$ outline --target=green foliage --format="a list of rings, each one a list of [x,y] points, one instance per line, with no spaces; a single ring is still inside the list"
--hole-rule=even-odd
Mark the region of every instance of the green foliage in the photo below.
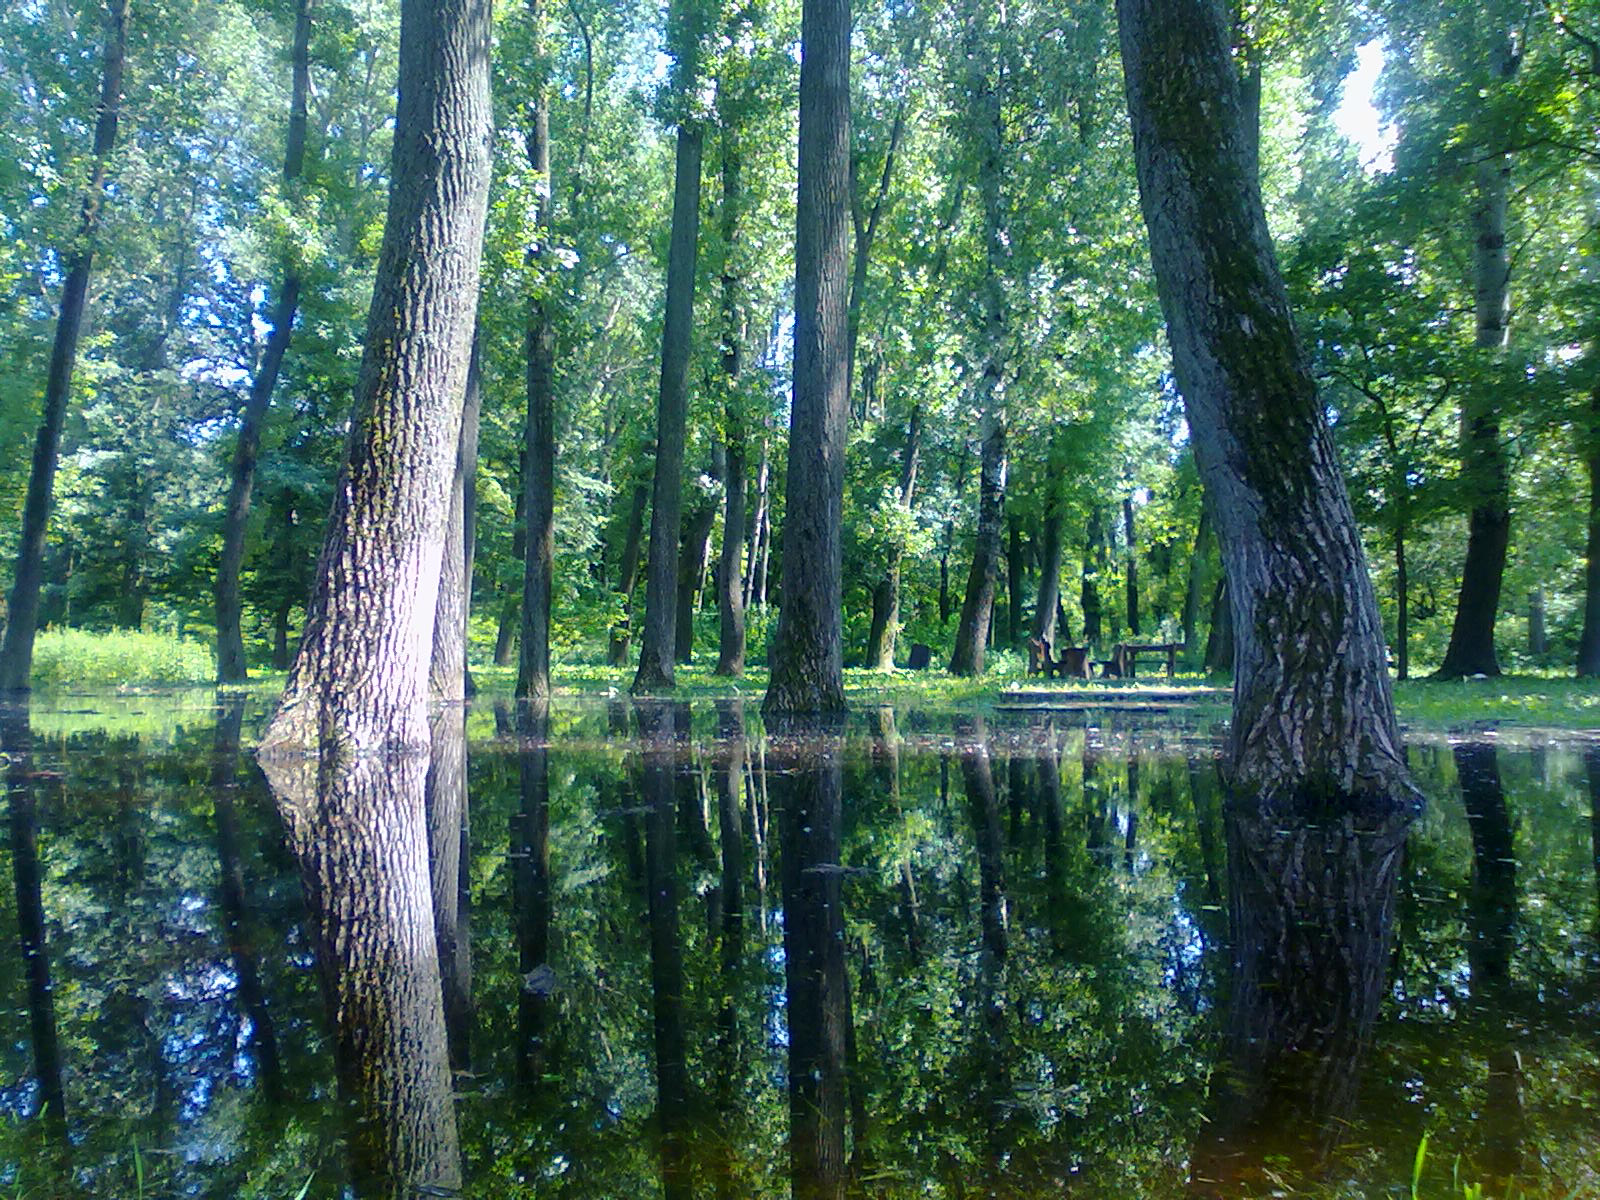
[[[32,677],[35,686],[46,688],[136,687],[140,686],[205,683],[215,678],[215,661],[209,648],[196,642],[170,634],[132,630],[93,631],[68,629],[43,631],[37,636]]]

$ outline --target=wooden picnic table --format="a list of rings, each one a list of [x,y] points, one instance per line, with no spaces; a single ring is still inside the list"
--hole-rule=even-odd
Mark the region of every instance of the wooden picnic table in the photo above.
[[[1167,679],[1174,678],[1177,652],[1183,648],[1183,643],[1119,643],[1113,647],[1110,664],[1120,678],[1135,679],[1137,655],[1141,653],[1164,653],[1166,657]]]

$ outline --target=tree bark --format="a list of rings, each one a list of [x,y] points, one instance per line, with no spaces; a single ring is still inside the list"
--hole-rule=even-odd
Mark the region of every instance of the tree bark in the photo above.
[[[1184,657],[1192,664],[1199,648],[1198,629],[1205,566],[1211,533],[1209,507],[1202,502],[1189,569],[1182,620],[1184,648]]]
[[[467,696],[467,650],[472,574],[471,534],[482,398],[479,339],[475,329],[470,352],[455,465],[452,479],[433,629],[429,676],[429,692],[432,703],[460,706]],[[437,745],[437,737],[430,736],[431,744]]]
[[[1589,419],[1584,438],[1584,450],[1590,485],[1586,549],[1584,617],[1577,660],[1578,677],[1600,677],[1600,388],[1590,394]]]
[[[1501,438],[1499,406],[1495,394],[1499,383],[1487,383],[1467,391],[1461,410],[1461,454],[1463,478],[1474,501],[1469,514],[1468,543],[1451,637],[1437,675],[1445,679],[1500,674],[1494,635],[1509,540],[1510,522],[1510,470]],[[1509,343],[1510,265],[1507,225],[1511,192],[1511,156],[1506,151],[1507,131],[1490,129],[1486,153],[1476,168],[1476,196],[1473,210],[1476,347],[1498,362]],[[1509,37],[1493,49],[1492,86],[1505,87],[1520,69],[1520,53]]]
[[[404,0],[402,15],[399,97],[391,172],[393,184],[344,466],[339,476],[302,641],[283,701],[266,734],[260,753],[427,751],[426,688],[450,490],[459,439],[478,281],[489,172],[489,21],[487,0]]]
[[[245,535],[262,432],[272,395],[292,334],[302,282],[299,271],[292,259],[286,260],[272,326],[245,407],[230,474],[230,489],[224,512],[223,540],[215,584],[218,682],[241,682],[248,677],[241,627],[240,572],[243,564]],[[303,172],[307,125],[311,0],[298,0],[292,48],[292,81],[290,111],[283,176],[291,195]]]
[[[1031,634],[1049,645],[1054,646],[1057,634],[1057,617],[1060,598],[1060,577],[1063,552],[1063,530],[1064,518],[1058,489],[1052,485],[1047,499],[1040,551],[1040,575]]]
[[[678,565],[678,580],[676,598],[678,610],[675,622],[675,660],[686,665],[692,661],[694,640],[694,617],[700,592],[699,584],[707,564],[717,508],[715,495],[701,497],[702,501],[684,525]]]
[[[527,400],[524,473],[526,531],[517,696],[533,702],[550,697],[550,630],[554,543],[554,469],[556,452],[554,419],[555,331],[552,316],[555,266],[548,254],[552,214],[548,78],[533,79],[533,96],[528,115],[527,143],[535,195],[531,261],[538,278],[529,301],[525,339]],[[542,65],[543,0],[526,0],[534,43],[533,60]]]
[[[657,441],[641,656],[631,691],[637,694],[673,688],[679,577],[678,558],[682,513],[682,478],[687,416],[687,382],[693,330],[693,302],[698,245],[703,129],[697,120],[684,119],[678,125],[674,193],[657,417]],[[691,85],[693,76],[680,59],[680,70],[685,70]]]
[[[883,577],[874,588],[872,599],[873,606],[867,654],[867,665],[874,670],[892,670],[899,625],[900,589],[902,550],[898,544],[890,548],[889,560]],[[914,495],[919,460],[922,423],[922,411],[919,405],[914,407],[907,427],[906,442],[902,457],[898,498],[901,509],[909,513]]]
[[[794,387],[788,456],[780,615],[771,655],[771,676],[762,710],[768,715],[841,712],[845,707],[842,677],[842,506],[848,411],[847,278],[849,248],[850,0],[803,0],[795,294]]]
[[[1296,333],[1265,219],[1230,45],[1228,20],[1219,0],[1118,0],[1119,23],[1140,190],[1158,286],[1198,462],[1222,542],[1236,637],[1233,719],[1225,761],[1232,799],[1242,809],[1302,822],[1341,812],[1376,821],[1421,807],[1400,751],[1380,620],[1357,528],[1308,360]]]
[[[981,45],[983,33],[975,16],[966,31],[968,66],[967,86],[975,107],[970,131],[979,157],[978,180],[984,208],[985,265],[979,295],[983,365],[977,405],[981,415],[982,438],[977,529],[969,573],[949,669],[951,674],[969,676],[983,673],[1000,553],[1000,535],[1004,512],[1007,466],[1005,387],[1007,329],[1002,290],[1003,269],[1008,241],[1001,189],[1003,131],[998,79],[990,76],[994,65]]]
[[[1138,579],[1137,574],[1137,546],[1133,505],[1131,497],[1125,497],[1122,503],[1126,544],[1126,566],[1125,570],[1127,619],[1130,636],[1137,639],[1140,635]]]
[[[618,592],[622,599],[623,616],[621,623],[612,629],[608,658],[609,665],[620,668],[627,660],[631,638],[631,617],[643,543],[643,522],[650,495],[650,486],[640,481],[633,488],[619,569]]]
[[[1098,585],[1099,571],[1104,559],[1104,535],[1099,509],[1091,509],[1086,525],[1082,565],[1080,603],[1084,619],[1084,641],[1092,650],[1099,645],[1103,635],[1102,616],[1102,604]]]
[[[744,283],[735,257],[740,235],[740,220],[744,203],[739,129],[733,117],[725,117],[722,133],[722,239],[724,258],[722,278],[722,364],[728,390],[725,411],[724,523],[717,576],[720,638],[715,675],[737,677],[743,674],[746,649],[743,564],[746,533],[746,439],[739,387],[742,373],[746,317]]]
[[[0,696],[26,692],[30,686],[32,657],[44,571],[44,555],[62,432],[88,292],[95,237],[98,231],[109,157],[115,145],[122,96],[127,36],[128,0],[108,0],[100,99],[98,106],[91,168],[74,241],[65,250],[66,273],[45,390],[41,422],[35,439],[12,590],[9,595],[4,639],[0,646]]]

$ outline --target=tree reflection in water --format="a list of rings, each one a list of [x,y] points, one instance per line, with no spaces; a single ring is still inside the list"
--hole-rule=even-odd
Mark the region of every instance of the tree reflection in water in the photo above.
[[[461,1188],[462,1176],[432,897],[425,798],[428,759],[421,755],[339,758],[330,753],[321,758],[284,756],[261,760],[290,836],[299,867],[334,1044],[353,1188],[362,1197],[451,1194]]]
[[[1313,1171],[1324,1161],[1354,1113],[1363,1063],[1384,994],[1400,860],[1412,817],[1403,813],[1364,823],[1350,817],[1303,823],[1265,819],[1230,806],[1226,816],[1232,974],[1224,1058],[1213,1074],[1205,1119],[1190,1158],[1190,1193],[1217,1197],[1234,1196],[1263,1180],[1270,1159],[1274,1170]]]

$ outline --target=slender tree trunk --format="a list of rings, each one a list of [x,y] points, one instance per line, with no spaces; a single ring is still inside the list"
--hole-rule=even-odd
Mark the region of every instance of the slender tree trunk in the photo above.
[[[900,589],[902,550],[897,543],[891,548],[884,576],[874,588],[872,600],[873,606],[866,665],[876,670],[892,670],[899,625]],[[914,407],[907,427],[906,442],[902,457],[898,499],[901,509],[909,513],[914,495],[919,460],[922,414],[920,406]]]
[[[673,687],[679,577],[678,558],[682,513],[682,478],[687,416],[687,382],[692,339],[694,283],[698,245],[703,130],[698,121],[684,119],[678,126],[673,207],[657,420],[657,442],[641,656],[631,691],[639,694]]]
[[[1091,509],[1086,526],[1082,566],[1080,602],[1084,618],[1084,642],[1093,650],[1102,640],[1102,605],[1098,585],[1099,571],[1104,555],[1103,527],[1098,509]]]
[[[781,611],[771,656],[771,678],[762,709],[767,715],[840,712],[845,708],[842,678],[842,504],[848,411],[847,280],[849,246],[850,50],[850,0],[803,0],[794,340],[794,389],[788,457]]]
[[[519,971],[523,981],[518,997],[515,1068],[517,1081],[525,1088],[536,1088],[549,1072],[547,1027],[556,979],[550,965],[550,929],[553,913],[549,849],[549,717],[546,703],[532,699],[518,704],[517,729],[523,748],[519,756],[520,806],[511,819],[509,851]]]
[[[1182,620],[1185,659],[1192,664],[1199,649],[1199,618],[1206,561],[1211,533],[1209,507],[1202,502],[1189,569]]]
[[[883,164],[870,207],[864,209],[855,195],[855,174],[853,160],[851,165],[850,212],[854,238],[854,252],[846,318],[847,346],[846,388],[848,397],[853,400],[861,316],[872,252],[891,186],[895,162],[905,129],[909,97],[903,97],[897,105]]]
[[[241,629],[240,573],[244,555],[245,534],[262,431],[273,392],[292,333],[302,281],[293,259],[286,261],[272,327],[247,400],[231,469],[229,494],[224,512],[223,540],[215,585],[218,681],[226,683],[246,680],[248,674]],[[312,0],[298,0],[292,50],[292,80],[290,112],[283,176],[291,194],[303,171],[307,126],[307,102],[309,91],[309,46]]]
[[[640,481],[633,488],[619,569],[618,593],[622,597],[623,621],[612,629],[608,658],[610,665],[616,668],[624,665],[628,656],[631,638],[631,617],[633,606],[633,594],[636,588],[643,543],[644,516],[650,496],[650,486]]]
[[[744,422],[739,387],[742,373],[746,319],[744,285],[736,258],[743,204],[742,159],[739,128],[733,117],[725,117],[722,132],[722,201],[721,228],[724,259],[722,277],[722,365],[729,393],[725,409],[725,482],[723,534],[717,575],[720,635],[716,675],[735,677],[743,675],[745,654],[744,582],[742,568],[746,528],[746,455]]]
[[[1239,811],[1273,814],[1294,824],[1341,811],[1374,822],[1421,807],[1401,754],[1379,614],[1358,532],[1310,366],[1297,335],[1265,220],[1230,42],[1230,25],[1220,0],[1118,0],[1117,7],[1138,178],[1157,282],[1202,479],[1213,504],[1229,581],[1236,642],[1233,719],[1226,759],[1230,790]]]
[[[1409,679],[1409,579],[1406,555],[1407,526],[1402,522],[1396,530],[1394,537],[1394,551],[1396,571],[1396,595],[1397,609],[1396,640],[1397,678],[1403,681]]]
[[[1122,501],[1126,546],[1126,610],[1130,636],[1137,639],[1140,635],[1138,581],[1137,576],[1137,546],[1133,505],[1131,497]]]
[[[1054,645],[1057,639],[1057,619],[1060,597],[1060,577],[1063,553],[1063,528],[1064,520],[1058,489],[1052,486],[1047,502],[1040,551],[1040,575],[1031,634],[1048,645]]]
[[[1008,612],[1007,635],[1008,644],[1014,647],[1021,642],[1023,624],[1022,605],[1025,571],[1020,518],[1013,512],[1007,517],[1008,539],[1006,555]]]
[[[1584,450],[1590,485],[1586,554],[1584,617],[1578,652],[1577,673],[1580,677],[1600,676],[1600,388],[1591,393],[1588,427],[1585,431]]]
[[[764,603],[764,592],[757,592],[758,568],[761,564],[766,544],[765,535],[768,513],[770,464],[768,439],[763,436],[760,462],[758,467],[756,489],[756,511],[753,519],[745,582],[745,608],[757,602]]]
[[[1234,650],[1233,609],[1229,599],[1228,583],[1225,576],[1217,581],[1213,594],[1204,660],[1205,669],[1209,672],[1223,672],[1232,673],[1234,669]]]
[[[718,936],[721,1001],[717,1014],[714,1062],[716,1107],[722,1136],[716,1139],[717,1159],[713,1170],[717,1200],[734,1200],[742,1194],[734,1153],[735,1133],[744,1122],[745,1107],[741,1090],[743,1069],[737,999],[743,989],[741,974],[745,954],[744,839],[740,801],[747,756],[742,700],[717,700],[719,742],[713,769],[719,819],[722,915]]]
[[[692,661],[694,640],[694,619],[699,593],[699,582],[705,572],[717,510],[715,496],[706,497],[685,523],[678,565],[678,582],[676,600],[678,610],[675,622],[675,657],[677,662],[687,664]]]
[[[101,86],[93,148],[93,159],[75,238],[64,257],[67,267],[45,390],[41,423],[36,435],[12,589],[8,601],[5,634],[0,647],[0,694],[26,692],[30,685],[32,657],[44,571],[44,554],[61,438],[88,291],[95,237],[98,231],[108,160],[115,144],[122,95],[127,35],[128,0],[108,0]]]
[[[357,387],[346,463],[341,470],[302,639],[285,696],[263,742],[262,753],[369,753],[391,750],[426,752],[426,687],[447,517],[464,404],[489,175],[489,20],[487,0],[403,0],[398,112],[395,126],[391,198],[368,325],[367,346]]]
[[[984,208],[985,267],[980,294],[983,371],[979,397],[982,435],[978,521],[972,559],[949,669],[953,675],[981,675],[992,616],[1004,510],[1007,468],[1005,393],[1006,324],[1001,283],[1008,242],[1001,190],[1003,134],[998,80],[989,74],[995,67],[982,45],[985,33],[974,16],[966,32],[969,65],[967,86],[975,107],[970,131],[979,154],[978,180]]]
[[[468,622],[471,596],[471,567],[470,532],[474,490],[472,482],[476,473],[482,396],[479,341],[475,331],[471,348],[464,395],[462,420],[453,474],[432,636],[429,681],[430,700],[436,704],[461,705],[466,698]]]
[[[1461,452],[1463,473],[1474,501],[1469,515],[1468,542],[1456,612],[1449,643],[1437,675],[1447,679],[1479,674],[1500,675],[1494,635],[1510,533],[1510,470],[1501,436],[1498,396],[1499,381],[1469,389],[1461,410]],[[1488,152],[1478,164],[1473,212],[1476,331],[1475,346],[1494,361],[1500,361],[1509,343],[1510,263],[1507,227],[1511,189],[1511,156],[1505,149],[1510,133],[1493,127],[1488,132]],[[1493,50],[1493,86],[1504,88],[1520,69],[1520,54],[1509,36]]]
[[[550,696],[550,624],[554,543],[554,468],[556,451],[554,417],[555,332],[552,314],[553,301],[548,279],[530,297],[526,328],[527,412],[525,436],[525,507],[527,524],[517,697],[542,701]],[[555,267],[548,253],[552,215],[548,79],[534,79],[526,143],[535,185],[534,244],[530,257],[536,270],[548,275]],[[534,60],[541,63],[543,0],[526,0],[535,44]]]

